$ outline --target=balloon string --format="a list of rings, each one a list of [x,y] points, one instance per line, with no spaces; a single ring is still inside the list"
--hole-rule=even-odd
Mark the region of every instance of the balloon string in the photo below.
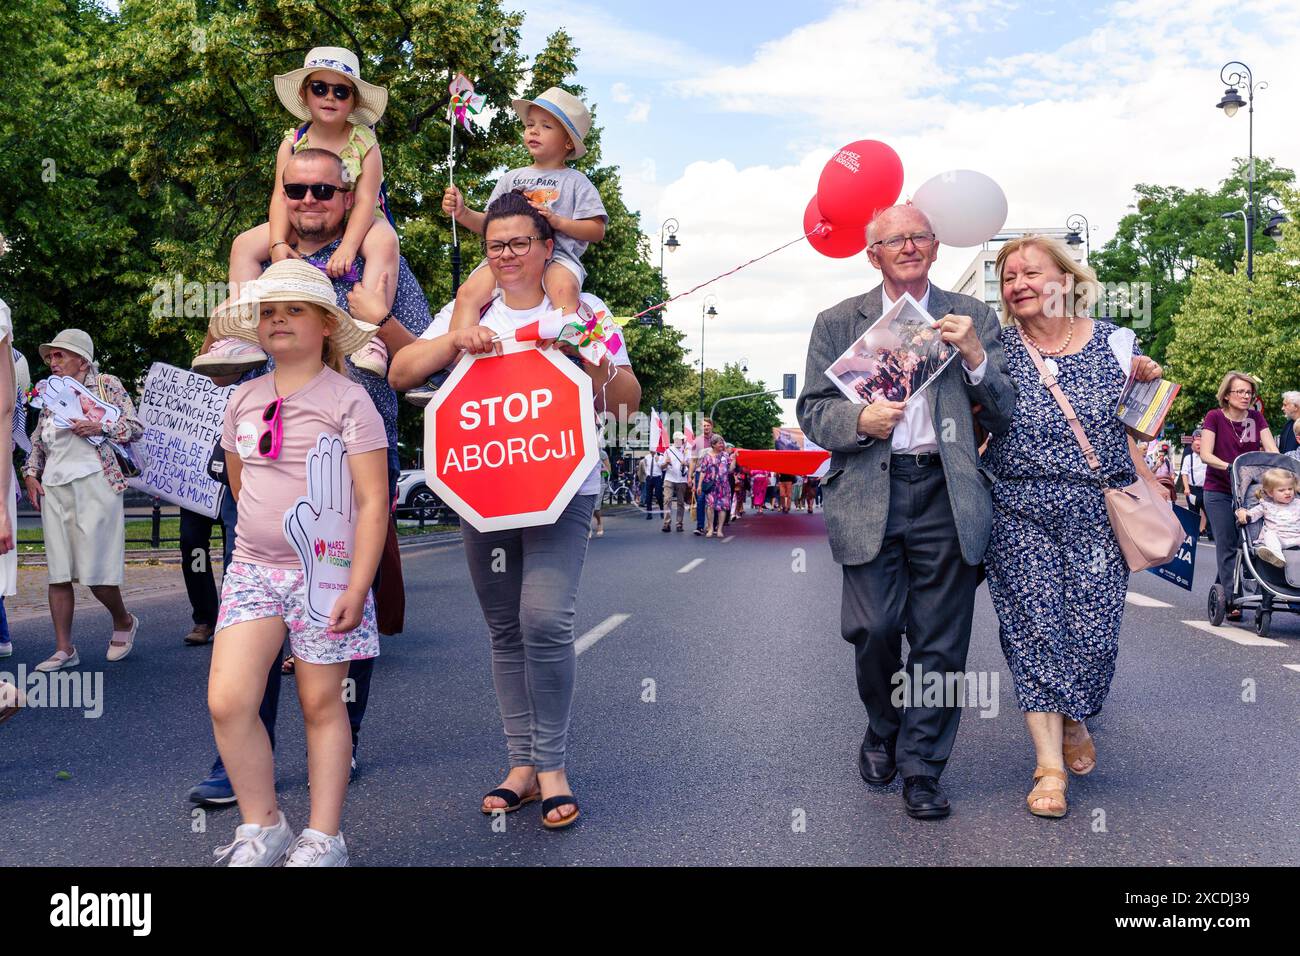
[[[668,304],[675,300],[689,295],[721,279],[731,275],[770,256],[821,232],[822,226],[820,223],[810,231],[766,253],[739,265],[726,272],[705,281],[688,290],[668,298],[632,316],[633,319],[639,318]]]

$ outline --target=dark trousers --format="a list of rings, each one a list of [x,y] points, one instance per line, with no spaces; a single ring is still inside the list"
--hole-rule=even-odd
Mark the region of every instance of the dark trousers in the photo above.
[[[1188,507],[1191,512],[1197,516],[1198,528],[1200,521],[1200,515],[1206,514],[1204,506],[1204,491],[1202,486],[1188,486],[1187,491],[1188,499]],[[1207,517],[1207,525],[1208,537],[1213,541],[1213,529],[1208,526],[1208,514]]]
[[[663,493],[664,479],[663,474],[646,478],[644,486],[643,499],[647,520],[652,516],[654,502],[657,498],[660,513],[664,513],[664,497]]]
[[[858,691],[874,734],[887,738],[897,735],[896,760],[902,776],[940,776],[949,757],[958,727],[961,701],[944,701],[958,706],[919,706],[922,685],[915,685],[916,666],[924,679],[936,673],[947,686],[946,674],[964,671],[971,630],[978,569],[963,561],[941,466],[917,467],[915,460],[898,457],[891,463],[889,516],[880,553],[869,563],[843,566],[842,636],[854,645]],[[910,649],[904,672],[911,684],[900,685],[901,640],[905,631]],[[903,687],[908,688],[905,709]]]
[[[1204,494],[1204,507],[1214,539],[1217,562],[1217,580],[1231,596],[1237,557],[1237,524],[1231,494],[1207,490]]]
[[[219,601],[212,568],[210,542],[213,529],[218,519],[182,508],[180,512],[180,545],[183,577],[192,611],[192,622],[214,627],[217,620]],[[226,490],[222,496],[219,520],[224,529],[224,566],[229,567],[234,546],[237,509],[232,495]]]

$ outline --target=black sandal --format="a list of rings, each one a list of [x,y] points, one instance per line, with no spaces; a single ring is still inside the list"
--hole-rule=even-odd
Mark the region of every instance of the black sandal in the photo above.
[[[545,828],[554,830],[565,828],[576,822],[579,816],[579,810],[578,803],[572,794],[551,797],[542,802],[542,821]],[[548,815],[553,809],[572,804],[574,810],[571,814],[564,816],[559,821],[552,821]]]
[[[540,799],[540,790],[535,790],[529,795],[522,797],[517,793],[507,788],[503,787],[495,789],[484,796],[484,800],[491,797],[500,798],[506,802],[506,807],[487,808],[481,804],[481,812],[488,816],[497,813],[511,813],[530,803]]]

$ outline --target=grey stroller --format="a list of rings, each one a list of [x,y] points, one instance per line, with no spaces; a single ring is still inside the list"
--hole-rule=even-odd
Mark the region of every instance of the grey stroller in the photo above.
[[[1268,636],[1274,611],[1300,613],[1300,550],[1285,551],[1287,568],[1279,568],[1260,560],[1253,552],[1263,523],[1257,520],[1237,527],[1236,542],[1218,541],[1216,547],[1236,546],[1239,553],[1231,588],[1217,582],[1210,590],[1207,607],[1209,622],[1216,626],[1222,624],[1228,612],[1235,609],[1251,609],[1254,613],[1255,631],[1261,636]],[[1231,465],[1231,477],[1234,509],[1252,507],[1257,501],[1256,494],[1262,473],[1271,468],[1282,468],[1300,476],[1300,462],[1285,455],[1263,452],[1250,452],[1239,455]]]

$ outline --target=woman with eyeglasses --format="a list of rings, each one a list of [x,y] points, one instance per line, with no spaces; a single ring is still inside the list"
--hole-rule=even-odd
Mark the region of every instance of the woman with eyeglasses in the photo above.
[[[1206,466],[1203,493],[1204,508],[1216,542],[1217,582],[1231,593],[1237,558],[1235,543],[1237,536],[1231,489],[1231,464],[1241,454],[1254,451],[1278,452],[1277,444],[1263,415],[1254,406],[1259,387],[1256,379],[1246,373],[1233,370],[1224,375],[1216,394],[1220,407],[1208,411],[1201,426],[1201,459]],[[1227,613],[1227,620],[1239,621],[1242,617],[1240,608]]]
[[[378,657],[379,641],[371,588],[388,531],[387,439],[383,421],[365,389],[342,373],[342,357],[363,348],[375,331],[360,325],[336,304],[334,288],[324,273],[303,261],[286,260],[267,267],[254,298],[236,300],[213,313],[213,336],[255,341],[276,361],[274,371],[241,384],[228,401],[221,438],[230,489],[239,506],[233,562],[224,575],[209,681],[208,701],[217,744],[243,817],[232,842],[216,852],[232,866],[272,866],[287,857],[287,866],[344,866],[349,856],[339,824],[351,769],[352,737],[342,686],[351,661]],[[309,824],[297,837],[277,805],[271,741],[259,714],[268,673],[287,635],[296,661],[295,675],[306,728],[311,805]],[[348,568],[347,583],[329,607],[314,579],[327,558]],[[353,538],[349,543],[341,522],[348,515]],[[308,484],[309,461],[318,482]],[[345,457],[350,483],[339,463]]]
[[[140,438],[144,432],[130,397],[118,378],[98,371],[91,337],[80,329],[65,329],[38,350],[53,374],[44,384],[46,393],[55,388],[66,394],[69,378],[80,384],[90,396],[117,408],[120,414],[109,423],[85,417],[64,419],[55,413],[54,401],[45,401],[31,439],[32,449],[22,470],[29,498],[41,514],[49,584],[49,604],[55,632],[56,652],[35,668],[40,671],[53,671],[80,665],[80,655],[71,638],[75,606],[74,582],[86,586],[112,616],[113,628],[106,654],[108,662],[120,661],[131,652],[140,622],[125,607],[120,588],[124,577],[125,537],[123,495],[128,485],[110,440],[126,445]]]
[[[462,528],[469,573],[490,633],[493,681],[505,732],[509,769],[500,786],[485,795],[479,807],[484,814],[509,813],[540,799],[543,827],[560,830],[578,821],[579,807],[566,776],[567,736],[573,703],[576,663],[574,628],[579,583],[587,551],[589,524],[600,485],[599,465],[593,468],[554,524],[482,533],[465,524]],[[488,264],[503,294],[491,302],[478,324],[418,341],[395,355],[389,381],[397,389],[410,388],[457,361],[463,351],[475,356],[501,350],[496,338],[540,319],[554,308],[543,287],[542,276],[554,249],[553,232],[548,220],[521,195],[509,193],[490,204],[483,227]],[[642,393],[623,345],[594,365],[577,358],[593,386],[596,412],[610,411],[623,421],[638,408]],[[598,310],[605,306],[584,293],[581,301]],[[560,349],[576,359],[577,353],[565,344]]]

